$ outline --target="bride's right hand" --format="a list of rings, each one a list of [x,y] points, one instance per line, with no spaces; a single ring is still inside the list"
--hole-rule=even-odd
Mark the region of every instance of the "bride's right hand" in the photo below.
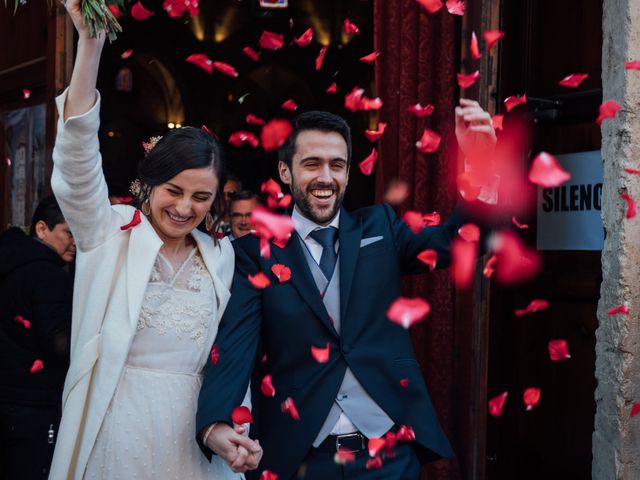
[[[97,39],[91,39],[88,27],[83,23],[81,6],[82,0],[65,0],[63,3],[70,17],[79,36],[79,40],[95,40],[100,42],[104,42],[106,36],[104,32],[100,32],[97,37]]]

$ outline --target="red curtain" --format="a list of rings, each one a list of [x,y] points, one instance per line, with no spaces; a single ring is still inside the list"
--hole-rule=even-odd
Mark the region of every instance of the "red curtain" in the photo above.
[[[459,18],[451,15],[443,9],[435,14],[427,14],[415,0],[376,0],[374,8],[375,49],[382,53],[376,62],[376,79],[377,93],[384,102],[380,114],[380,121],[387,122],[389,127],[379,141],[380,159],[376,168],[376,200],[381,201],[390,179],[401,178],[409,183],[411,195],[399,208],[400,213],[410,209],[426,212],[438,210],[445,219],[456,203],[456,148],[454,138],[454,110],[457,100],[456,74],[458,61]],[[414,345],[438,415],[457,455],[456,460],[435,462],[424,469],[422,477],[431,480],[467,478],[465,464],[468,435],[467,370],[468,358],[461,359],[457,343],[465,326],[455,324],[455,292],[447,270],[407,279],[404,286],[405,295],[426,297],[432,307],[432,313],[413,330]],[[426,126],[444,137],[439,148],[435,154],[422,154],[414,147]],[[435,106],[434,114],[420,119],[406,111],[408,107],[419,102],[424,106],[429,103]]]

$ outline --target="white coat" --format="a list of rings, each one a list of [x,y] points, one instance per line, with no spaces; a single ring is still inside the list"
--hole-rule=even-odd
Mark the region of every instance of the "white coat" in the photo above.
[[[139,313],[151,271],[162,242],[143,214],[140,225],[124,230],[119,228],[132,220],[135,210],[132,206],[110,206],[102,167],[97,134],[99,123],[100,96],[96,93],[96,104],[83,115],[62,120],[66,91],[56,99],[59,117],[55,147],[53,153],[54,167],[51,180],[52,188],[77,243],[77,257],[72,320],[71,359],[63,393],[63,413],[50,474],[50,480],[81,479],[106,412],[114,394],[134,337]],[[230,296],[229,290],[234,270],[234,255],[230,242],[225,238],[216,246],[208,235],[194,229],[192,234],[213,281],[216,295],[217,310],[208,333],[208,345],[212,345],[216,335],[218,324]]]

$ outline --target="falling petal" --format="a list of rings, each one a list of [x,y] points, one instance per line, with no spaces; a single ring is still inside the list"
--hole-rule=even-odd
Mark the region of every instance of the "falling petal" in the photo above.
[[[523,401],[526,406],[526,411],[531,411],[539,402],[541,393],[539,388],[531,387],[524,390],[523,395]]]
[[[526,224],[520,223],[515,216],[512,216],[511,221],[513,225],[520,229],[528,229],[530,225]]]
[[[262,394],[268,397],[274,397],[276,392],[276,391],[272,383],[272,375],[269,374],[264,376],[261,382],[261,390]]]
[[[245,118],[246,123],[252,125],[264,125],[266,122],[262,119],[252,114],[248,114]]]
[[[478,242],[480,235],[480,230],[478,226],[472,223],[467,224],[463,225],[458,229],[458,235],[464,240],[468,242]]]
[[[465,12],[465,6],[464,1],[460,0],[447,0],[446,7],[449,13],[453,15],[463,16]]]
[[[501,39],[505,36],[505,33],[499,30],[486,30],[483,34],[486,44],[487,51],[492,49],[497,43]]]
[[[549,341],[548,346],[549,353],[551,361],[560,361],[571,358],[568,349],[567,341],[564,339],[557,339]]]
[[[441,221],[441,217],[439,213],[440,212],[435,211],[430,213],[426,214],[423,215],[423,222],[424,226],[435,226],[439,225]]]
[[[630,70],[640,70],[640,61],[636,61],[625,61],[624,64],[625,69]]]
[[[310,349],[312,357],[319,363],[327,363],[329,359],[330,353],[330,343],[327,343],[325,347],[318,347],[311,345]]]
[[[409,186],[405,181],[397,179],[393,179],[389,184],[385,193],[384,201],[394,206],[401,204],[405,201],[409,194]]]
[[[317,72],[321,69],[328,47],[322,47],[315,61],[315,68]]]
[[[609,100],[604,102],[603,102],[599,108],[599,115],[596,121],[599,124],[601,124],[603,120],[608,119],[614,118],[621,109],[621,106],[614,100]]]
[[[252,210],[251,217],[251,221],[260,235],[265,236],[270,239],[274,238],[274,244],[278,245],[278,242],[283,242],[285,245],[295,228],[290,215],[277,215],[259,205]]]
[[[425,128],[423,132],[422,137],[416,142],[416,146],[419,151],[423,153],[431,153],[435,152],[438,148],[440,144],[442,137],[436,132],[427,128]]]
[[[261,184],[261,190],[260,188],[261,193],[267,193],[268,195],[277,199],[281,198],[284,195],[280,186],[276,181],[270,178]]]
[[[22,324],[25,329],[30,329],[31,327],[31,323],[29,320],[25,319],[20,315],[16,315],[14,318],[14,322],[15,321]]]
[[[122,16],[122,12],[120,11],[116,5],[112,4],[108,4],[107,7],[113,16],[117,19],[118,19]]]
[[[267,50],[277,50],[282,48],[284,42],[284,38],[282,34],[271,32],[264,30],[259,41],[260,47]]]
[[[420,117],[431,115],[435,109],[434,105],[429,104],[423,107],[420,103],[407,107],[408,112]]]
[[[298,45],[300,47],[308,46],[311,42],[313,38],[313,29],[309,28],[299,37],[295,39],[294,38],[294,43]]]
[[[497,261],[497,257],[496,255],[492,255],[487,261],[483,270],[483,274],[486,278],[490,278],[493,274],[495,270],[495,265]]]
[[[345,96],[345,108],[353,112],[359,110],[364,93],[364,89],[360,88],[356,86],[352,91]]]
[[[369,176],[373,171],[376,162],[378,157],[378,151],[374,148],[368,156],[358,164],[359,168],[363,174]]]
[[[498,130],[502,131],[503,129],[503,125],[504,115],[494,115],[492,118],[492,122],[495,129]]]
[[[481,185],[478,184],[476,179],[472,172],[467,171],[460,174],[457,178],[457,184],[458,190],[463,199],[469,202],[475,201],[480,193],[481,189]]]
[[[640,413],[640,402],[634,402],[632,406],[631,413],[630,412],[631,417],[633,417]]]
[[[234,78],[238,77],[238,73],[233,66],[230,65],[224,62],[216,61],[215,60],[212,64],[213,68],[219,71],[224,74]]]
[[[253,423],[253,420],[251,412],[248,407],[244,406],[237,406],[232,412],[231,417],[234,424],[241,425],[247,423]]]
[[[524,104],[526,104],[526,95],[524,94],[521,96],[511,96],[505,99],[504,102],[507,112],[509,112],[514,108],[519,105]]]
[[[268,470],[264,470],[261,475],[259,480],[278,480],[278,475]]]
[[[23,90],[22,88],[23,99],[29,99],[31,95],[31,91],[28,89],[24,88]]]
[[[211,75],[213,72],[213,63],[206,54],[193,54],[187,57],[186,61],[193,64],[197,66]]]
[[[387,124],[384,122],[380,122],[378,125],[378,130],[365,130],[365,136],[368,140],[373,142],[374,141],[378,140],[383,134],[386,128]]]
[[[625,167],[624,171],[630,174],[640,174],[640,169],[626,168]]]
[[[561,185],[570,179],[571,175],[562,168],[557,160],[551,155],[546,152],[541,152],[534,160],[530,169],[528,177],[531,182],[542,187],[547,188],[556,187]]]
[[[334,462],[339,465],[343,465],[349,463],[355,462],[355,455],[350,449],[340,447],[334,457]]]
[[[424,317],[430,313],[431,308],[428,302],[420,297],[412,298],[400,297],[393,302],[387,311],[387,316],[389,320],[407,329],[414,324],[424,319]]]
[[[630,311],[626,305],[621,305],[619,306],[614,308],[608,311],[607,314],[611,316],[614,315],[621,313],[622,314],[627,315],[631,312]]]
[[[383,463],[380,457],[379,456],[375,456],[375,458],[368,459],[366,463],[366,468],[367,470],[372,469],[378,469],[382,467]]]
[[[429,267],[430,271],[434,271],[437,261],[437,251],[432,249],[424,249],[417,257],[419,261],[420,261]]]
[[[257,147],[259,143],[258,139],[254,133],[246,131],[239,131],[232,134],[229,138],[228,142],[232,145],[236,147],[240,147],[245,143],[249,143],[253,148]]]
[[[453,242],[451,248],[452,261],[451,276],[457,287],[463,289],[469,287],[473,279],[473,275],[475,268],[478,250],[478,246],[477,242],[469,242],[456,238]]]
[[[368,440],[367,448],[370,457],[376,457],[385,446],[386,442],[385,438],[381,437],[373,437]]]
[[[261,139],[262,148],[266,151],[272,151],[284,144],[291,133],[292,129],[292,125],[289,121],[282,119],[272,119],[262,127],[260,141]]]
[[[30,369],[30,373],[33,374],[43,369],[44,367],[42,360],[38,359],[36,359],[33,363]]]
[[[219,348],[217,344],[213,344],[210,356],[210,360],[212,365],[216,365],[218,363],[219,359]]]
[[[252,60],[256,62],[259,61],[259,53],[255,51],[252,47],[248,46],[247,46],[243,48],[242,52],[248,57]]]
[[[475,32],[472,32],[471,40],[470,45],[470,49],[471,57],[476,60],[477,60],[481,58],[481,54],[479,48],[478,40],[476,35]]]
[[[351,35],[359,35],[360,31],[356,24],[352,23],[348,18],[344,20],[343,25],[342,27],[344,32]]]
[[[503,230],[493,235],[492,242],[494,252],[497,256],[496,269],[496,278],[500,283],[508,285],[520,283],[532,279],[539,271],[541,267],[540,255],[536,250],[530,249],[523,244],[519,237],[512,232],[507,230]]]
[[[334,81],[326,90],[326,93],[336,93],[337,91],[337,85]]]
[[[360,58],[360,61],[366,63],[370,64],[374,62],[379,57],[380,53],[379,51],[375,51],[373,52]]]
[[[282,412],[290,415],[292,419],[297,420],[301,420],[296,406],[293,399],[291,397],[287,397],[283,403],[282,401],[281,408]]]
[[[263,289],[269,286],[270,282],[267,276],[262,272],[260,272],[255,275],[248,275],[248,280],[255,288],[259,289]]]
[[[476,71],[470,74],[465,74],[459,73],[457,74],[458,84],[461,88],[467,88],[473,85],[477,80],[480,76],[480,71]]]
[[[278,279],[280,283],[288,282],[291,278],[291,270],[286,266],[282,264],[274,264],[271,268],[272,272]]]
[[[133,227],[134,227],[142,222],[141,221],[140,210],[136,209],[133,216],[131,221],[128,223],[120,227],[121,230],[124,231]]]
[[[278,203],[278,207],[285,209],[287,209],[290,205],[292,201],[292,196],[289,194],[287,194],[282,197]]]
[[[416,438],[414,430],[409,426],[401,425],[398,429],[396,433],[396,437],[397,441],[410,442],[415,441]]]
[[[287,99],[281,106],[281,108],[286,110],[293,111],[297,110],[298,106],[295,101],[291,100],[293,99]]]
[[[405,378],[404,378],[399,381],[401,388],[408,388],[409,384],[409,379]]]
[[[120,59],[126,59],[130,58],[133,53],[134,49],[130,48],[121,53],[120,57],[122,58]]]
[[[588,76],[588,74],[582,74],[576,73],[578,74],[572,74],[565,77],[558,83],[561,86],[569,88],[577,88]]]
[[[424,8],[427,12],[432,14],[435,13],[441,9],[444,5],[442,1],[440,0],[416,0],[418,4]]]
[[[522,309],[516,309],[513,313],[517,316],[523,316],[529,313],[533,313],[542,310],[549,309],[549,302],[544,299],[535,299],[530,302],[526,308]]]
[[[637,208],[635,200],[626,192],[621,193],[621,198],[627,202],[627,210],[625,216],[627,219],[631,219],[635,217],[637,213]]]
[[[506,391],[491,399],[488,404],[489,408],[489,412],[492,416],[496,417],[500,416],[504,407],[508,394]]]
[[[419,233],[424,228],[423,215],[419,212],[410,210],[405,212],[403,216],[403,220],[409,227],[413,233]]]
[[[270,245],[269,241],[266,237],[262,236],[261,235],[259,240],[260,256],[266,260],[270,259]]]
[[[142,5],[139,0],[131,9],[131,16],[136,20],[142,21],[145,20],[154,14],[154,12],[146,9]]]

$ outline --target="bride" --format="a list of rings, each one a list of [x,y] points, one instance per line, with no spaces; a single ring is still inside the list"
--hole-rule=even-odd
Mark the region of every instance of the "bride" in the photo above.
[[[62,418],[49,479],[232,479],[257,466],[263,453],[258,443],[245,436],[246,426],[236,426],[225,442],[232,466],[215,456],[209,464],[196,444],[195,415],[202,371],[208,360],[219,322],[230,295],[234,256],[228,239],[217,241],[195,229],[204,219],[209,230],[215,231],[216,221],[209,210],[219,207],[224,176],[220,146],[213,137],[195,127],[172,130],[150,151],[139,167],[139,187],[134,202],[140,209],[122,205],[111,207],[101,166],[98,137],[100,97],[95,88],[104,35],[92,39],[81,21],[80,0],[67,0],[66,7],[78,33],[77,57],[69,88],[56,99],[59,116],[51,185],[74,235],[78,250],[74,300],[70,369],[65,382]]]

